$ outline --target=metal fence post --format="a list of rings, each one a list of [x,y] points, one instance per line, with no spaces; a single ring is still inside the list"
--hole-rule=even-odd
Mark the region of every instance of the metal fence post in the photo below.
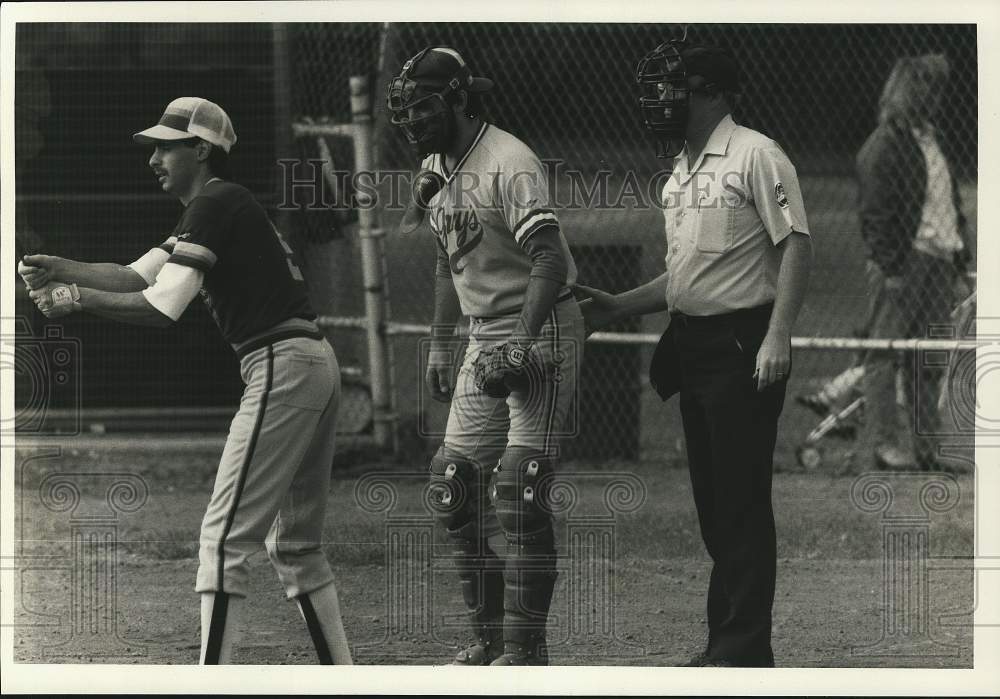
[[[379,224],[375,198],[369,193],[375,191],[372,151],[373,141],[372,133],[373,127],[371,96],[368,77],[353,76],[349,79],[351,100],[355,165],[360,185],[356,190],[362,258],[371,385],[374,414],[374,435],[376,445],[381,448],[393,446],[395,435],[391,385],[389,348],[385,331],[388,292],[385,271],[383,231]]]
[[[274,138],[275,162],[285,158],[294,157],[292,134],[288,127],[292,122],[292,93],[291,66],[289,54],[289,29],[287,24],[275,23],[272,27],[272,67],[273,111],[275,123]],[[289,217],[287,211],[278,206],[274,216],[279,231],[289,230]],[[282,191],[284,183],[275,167],[276,179],[272,186],[272,191],[278,202],[282,202]]]

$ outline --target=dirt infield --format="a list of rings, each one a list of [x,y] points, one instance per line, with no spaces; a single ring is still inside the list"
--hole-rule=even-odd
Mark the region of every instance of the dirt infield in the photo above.
[[[218,455],[212,450],[149,454],[133,445],[111,449],[18,450],[17,501],[18,588],[14,590],[15,662],[196,663],[198,652],[198,609],[193,584],[197,563],[197,534]],[[779,540],[778,586],[775,609],[774,648],[780,666],[972,668],[973,550],[973,477],[911,474],[869,475],[871,493],[854,477],[778,473],[774,490]],[[676,665],[700,650],[705,635],[704,598],[710,567],[701,547],[686,472],[675,464],[567,465],[562,477],[576,486],[576,501],[558,521],[562,566],[549,631],[554,665]],[[436,664],[449,660],[464,637],[458,587],[438,547],[444,542],[420,509],[423,468],[358,465],[334,479],[326,547],[337,574],[347,631],[357,662],[367,664]],[[252,560],[249,624],[235,660],[247,664],[311,664],[316,661],[306,630],[262,552]],[[912,578],[892,577],[901,569],[884,567],[881,551],[902,508],[927,515],[909,534],[926,536],[907,569]],[[878,492],[893,492],[892,508],[879,510]],[[132,482],[131,492],[111,494],[116,482]],[[920,508],[926,492],[933,489],[930,513]]]

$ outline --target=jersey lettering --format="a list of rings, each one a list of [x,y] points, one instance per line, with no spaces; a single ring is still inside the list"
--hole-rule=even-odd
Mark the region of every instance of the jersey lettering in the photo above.
[[[467,264],[459,264],[462,259],[471,252],[482,242],[484,231],[474,210],[467,209],[444,215],[444,224],[443,228],[446,248],[448,238],[454,235],[455,249],[449,253],[449,263],[453,274],[461,274]],[[468,239],[471,232],[472,238]]]
[[[483,240],[484,230],[475,211],[471,209],[460,209],[448,214],[442,209],[436,212],[434,228],[440,244],[448,254],[450,267],[453,274],[461,274],[468,263],[459,265],[461,260],[475,249]],[[454,245],[449,245],[450,240],[454,241]]]
[[[304,278],[298,266],[294,264],[292,257],[294,252],[271,221],[271,227],[281,246],[285,253],[286,262],[293,279],[297,281],[304,281]]]
[[[480,228],[475,236],[469,241],[464,241],[465,235],[463,234],[459,236],[458,248],[454,252],[449,255],[449,263],[453,274],[461,274],[467,265],[465,264],[459,266],[459,262],[468,254],[478,246],[482,240],[483,236],[483,232]]]
[[[205,306],[216,323],[221,325],[220,319],[215,307],[211,294],[203,288],[200,288],[199,293]]]

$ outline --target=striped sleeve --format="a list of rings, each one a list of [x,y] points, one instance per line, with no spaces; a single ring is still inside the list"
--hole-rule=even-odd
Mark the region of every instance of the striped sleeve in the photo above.
[[[203,272],[208,272],[214,265],[217,260],[216,254],[210,249],[203,245],[181,241],[175,245],[173,253],[169,258],[169,262],[193,268]]]
[[[539,230],[550,228],[559,229],[558,217],[549,205],[549,197],[547,177],[541,163],[535,154],[523,144],[518,144],[504,159],[500,174],[502,207],[508,227],[516,242],[523,247],[526,241]]]
[[[198,196],[190,203],[176,231],[177,237],[170,255],[169,262],[188,267],[207,273],[215,265],[219,254],[226,246],[230,235],[232,214],[222,201],[212,197]]]
[[[550,209],[534,209],[527,214],[517,223],[513,229],[514,238],[522,247],[531,236],[539,230],[548,227],[554,227],[557,231],[559,227],[558,220],[554,212]]]

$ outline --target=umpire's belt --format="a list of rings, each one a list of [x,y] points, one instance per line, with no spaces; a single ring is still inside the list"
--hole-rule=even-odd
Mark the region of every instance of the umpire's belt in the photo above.
[[[520,314],[524,306],[517,306],[508,309],[504,309],[488,316],[473,316],[469,319],[475,323],[479,323]],[[558,297],[555,302],[556,304],[564,302],[574,298],[572,291],[566,288]]]
[[[698,327],[729,327],[749,321],[757,321],[768,322],[773,308],[773,303],[768,303],[753,308],[741,309],[726,313],[707,316],[690,315],[680,312],[671,312],[671,326],[682,329]]]

